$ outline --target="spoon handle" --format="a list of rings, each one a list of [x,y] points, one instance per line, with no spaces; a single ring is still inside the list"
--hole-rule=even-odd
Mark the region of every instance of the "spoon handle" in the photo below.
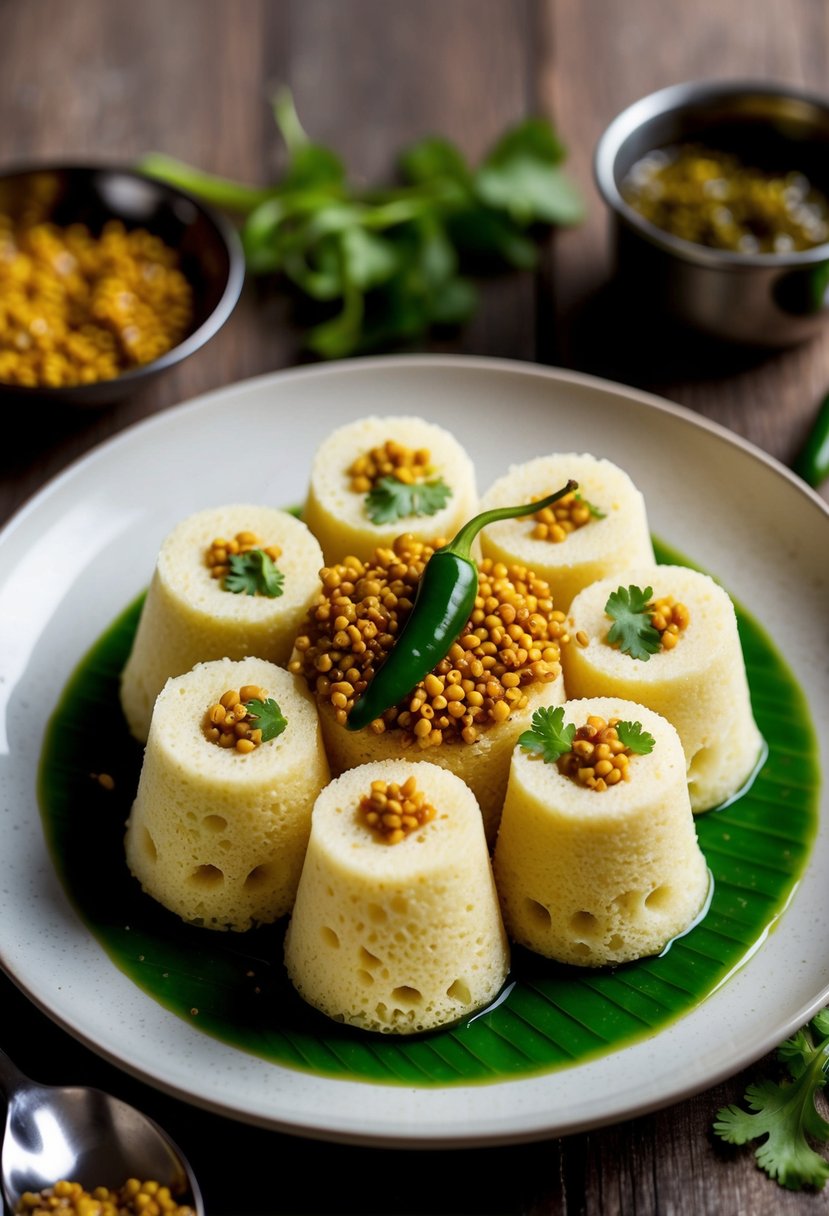
[[[0,1048],[0,1093],[8,1102],[18,1089],[27,1084],[29,1079],[21,1072],[7,1055]]]

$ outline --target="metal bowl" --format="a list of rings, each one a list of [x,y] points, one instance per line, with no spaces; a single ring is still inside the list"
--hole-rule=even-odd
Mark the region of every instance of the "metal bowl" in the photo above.
[[[221,216],[182,191],[126,167],[95,165],[48,165],[23,167],[0,173],[0,212],[16,218],[36,190],[38,199],[49,199],[45,218],[61,226],[83,222],[94,234],[109,220],[120,219],[127,228],[144,227],[178,252],[181,269],[193,288],[194,314],[187,335],[175,346],[154,361],[130,369],[113,378],[82,385],[54,387],[24,387],[0,381],[0,398],[61,402],[79,406],[97,407],[109,404],[143,386],[145,382],[196,352],[220,329],[235,307],[244,281],[244,257],[237,231]]]
[[[754,81],[708,81],[677,84],[642,98],[617,116],[602,135],[595,150],[594,170],[598,188],[611,213],[619,282],[629,285],[650,307],[707,335],[749,347],[786,347],[810,338],[822,328],[829,314],[829,242],[796,253],[740,253],[720,250],[693,243],[663,231],[644,218],[622,197],[621,184],[634,163],[647,153],[682,141],[693,141],[738,155],[744,163],[802,172],[829,197],[829,99],[784,86]]]

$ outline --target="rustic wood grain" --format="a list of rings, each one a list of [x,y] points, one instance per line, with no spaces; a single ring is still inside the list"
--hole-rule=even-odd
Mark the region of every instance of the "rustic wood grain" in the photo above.
[[[681,5],[652,0],[424,0],[392,4],[384,0],[97,0],[0,0],[0,167],[22,160],[85,159],[124,163],[152,149],[181,157],[213,172],[263,184],[281,171],[281,152],[268,107],[274,88],[288,83],[309,133],[340,150],[358,183],[389,180],[401,146],[430,133],[447,135],[475,161],[507,125],[532,112],[553,117],[570,149],[568,166],[589,201],[587,221],[549,241],[539,275],[515,274],[482,285],[481,310],[455,341],[426,344],[436,349],[562,364],[654,390],[732,428],[785,462],[790,461],[829,382],[829,333],[802,347],[750,362],[673,341],[643,322],[612,289],[606,215],[592,181],[592,151],[603,128],[623,106],[661,85],[699,77],[752,76],[823,88],[829,72],[829,17],[823,0],[700,0]],[[133,1100],[169,1126],[202,1175],[210,1216],[262,1216],[266,1213],[408,1213],[549,1216],[709,1213],[758,1216],[822,1211],[825,1197],[784,1193],[756,1169],[750,1151],[729,1152],[711,1140],[710,1124],[720,1105],[740,1099],[748,1081],[771,1066],[771,1060],[669,1109],[585,1134],[523,1146],[416,1154],[318,1144],[239,1125],[167,1098],[112,1068],[41,1016],[4,977],[0,982],[0,1037],[21,1065],[45,1081],[91,1081]],[[300,331],[285,296],[271,285],[248,283],[234,316],[205,349],[126,401],[104,411],[47,411],[35,417],[9,407],[22,421],[21,438],[0,445],[0,521],[72,459],[130,424],[194,395],[305,360]],[[253,1160],[255,1184],[236,1198],[238,1161]],[[262,1192],[264,1175],[278,1186],[275,1199]]]

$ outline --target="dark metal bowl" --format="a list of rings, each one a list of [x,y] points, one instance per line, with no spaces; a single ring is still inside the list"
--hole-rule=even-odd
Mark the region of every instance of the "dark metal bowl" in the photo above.
[[[649,151],[682,141],[693,141],[738,155],[746,164],[802,172],[829,197],[829,99],[784,86],[752,81],[704,81],[679,84],[642,98],[617,116],[602,135],[595,150],[594,169],[598,188],[611,212],[619,281],[635,287],[637,296],[659,311],[710,336],[749,346],[783,347],[805,340],[820,330],[829,316],[829,242],[801,252],[745,254],[709,248],[669,234],[648,221],[623,199],[620,186],[633,164]]]
[[[109,219],[120,219],[127,228],[144,227],[178,252],[181,269],[193,288],[193,320],[185,338],[159,358],[112,378],[88,384],[64,387],[26,387],[0,382],[0,396],[20,400],[61,401],[77,406],[97,407],[109,404],[142,386],[146,381],[198,351],[228,319],[239,297],[244,278],[244,256],[237,232],[225,219],[185,193],[128,168],[99,165],[37,165],[0,172],[0,212],[16,217],[36,190],[39,197],[50,197],[46,218],[61,226],[76,222],[85,224],[93,232],[98,232]]]

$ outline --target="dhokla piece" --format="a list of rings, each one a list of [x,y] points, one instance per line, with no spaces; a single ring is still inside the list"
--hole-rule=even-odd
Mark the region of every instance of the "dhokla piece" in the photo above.
[[[320,794],[313,809],[311,835],[285,943],[285,962],[290,979],[303,999],[330,1018],[379,1033],[415,1034],[457,1021],[492,1001],[503,987],[509,968],[509,948],[502,921],[479,809],[471,792],[457,776],[427,761],[396,760],[360,765],[331,782]],[[394,784],[419,791],[434,815],[392,844],[367,824],[362,804],[376,786],[382,789]]]
[[[569,615],[569,642],[561,648],[567,698],[613,695],[646,705],[669,720],[677,729],[685,755],[692,810],[705,811],[734,797],[751,777],[763,753],[763,740],[755,723],[734,606],[728,593],[707,574],[681,566],[664,565],[630,569],[622,578],[605,578],[584,589],[572,602]],[[633,656],[607,641],[613,622],[605,610],[609,599],[621,587],[652,591],[651,602],[672,600],[683,607],[686,618],[680,631],[664,638],[657,651],[644,660]]]
[[[480,510],[528,502],[543,496],[571,478],[578,482],[578,489],[555,506],[534,516],[499,521],[485,527],[480,539],[482,554],[497,562],[525,564],[550,584],[556,607],[566,611],[575,595],[584,587],[605,576],[655,562],[644,497],[626,472],[609,460],[584,453],[548,454],[512,467],[485,492],[480,502]]]
[[[687,930],[703,911],[709,887],[708,869],[697,839],[685,776],[684,756],[677,732],[667,720],[643,706],[611,697],[566,701],[563,720],[581,728],[591,716],[637,723],[654,738],[650,754],[630,756],[628,778],[602,788],[590,788],[561,771],[557,763],[515,747],[493,864],[504,920],[510,939],[547,958],[578,966],[601,967],[659,953],[673,938]]]
[[[494,845],[507,786],[511,756],[519,735],[529,727],[533,713],[540,705],[561,704],[565,699],[564,681],[560,671],[551,682],[530,685],[525,688],[522,707],[511,711],[503,721],[490,723],[481,728],[473,742],[451,737],[421,753],[416,741],[401,729],[392,729],[378,733],[370,728],[351,733],[338,723],[330,703],[321,700],[318,707],[322,738],[332,773],[339,775],[357,766],[373,762],[425,755],[428,761],[457,775],[469,787],[477,802],[489,846]]]
[[[125,844],[128,867],[148,894],[184,920],[210,928],[243,931],[256,924],[273,922],[291,910],[308,839],[314,799],[331,777],[320,738],[317,713],[306,687],[285,669],[253,657],[242,661],[218,660],[196,665],[192,671],[169,680],[156,702],[137,791],[128,822]],[[257,689],[276,702],[286,723],[280,734],[256,745],[224,746],[210,737],[207,717],[229,691]]]
[[[473,462],[459,441],[443,427],[412,416],[371,416],[335,428],[318,449],[313,460],[308,494],[302,517],[319,541],[328,565],[341,560],[348,554],[368,560],[378,546],[390,546],[398,535],[407,531],[421,539],[450,538],[477,508],[477,486]],[[379,510],[377,523],[371,518],[376,510],[367,503],[369,493],[383,493],[383,478],[391,478],[392,496],[399,505]],[[411,503],[407,486],[416,487],[415,504],[420,514],[405,511]]]
[[[155,699],[169,677],[183,674],[200,662],[222,658],[241,659],[253,655],[284,666],[289,659],[297,627],[318,592],[323,558],[319,544],[305,525],[287,512],[263,506],[236,504],[202,510],[181,521],[163,541],[142,611],[134,642],[121,678],[120,699],[131,733],[142,742],[146,741]],[[213,543],[220,540],[238,549],[240,536],[249,553],[259,545],[277,554],[274,563],[280,576],[278,594],[234,592],[225,587],[227,565],[217,566],[214,560],[228,549]]]
[[[565,615],[554,608],[547,584],[523,567],[496,567],[486,559],[478,565],[477,595],[471,617],[430,674],[401,688],[400,700],[362,730],[347,730],[348,714],[391,648],[410,615],[420,579],[434,549],[406,534],[366,563],[354,557],[323,571],[323,589],[298,636],[288,669],[305,678],[316,698],[329,762],[335,775],[367,761],[417,754],[460,775],[473,791],[482,811],[489,843],[494,843],[513,745],[538,703],[564,700],[559,646],[565,629]]]

